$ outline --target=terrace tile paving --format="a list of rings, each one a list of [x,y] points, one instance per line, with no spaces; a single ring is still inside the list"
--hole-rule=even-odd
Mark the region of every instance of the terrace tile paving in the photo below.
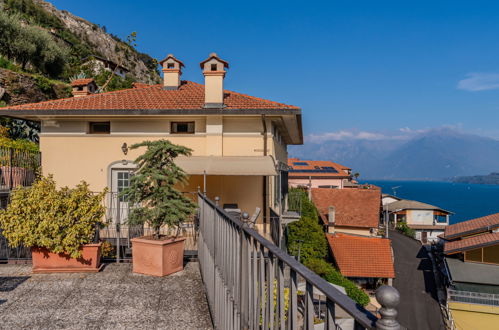
[[[92,274],[31,274],[31,265],[0,265],[0,329],[174,329],[212,329],[211,321],[204,289],[197,262],[188,262],[184,270],[166,277],[154,277],[132,273],[131,264],[108,264],[101,272]]]

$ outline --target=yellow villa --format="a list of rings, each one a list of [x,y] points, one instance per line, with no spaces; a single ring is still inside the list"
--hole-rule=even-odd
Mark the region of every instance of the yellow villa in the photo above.
[[[180,79],[184,64],[171,54],[160,62],[165,77],[162,85],[135,84],[132,89],[97,94],[95,84],[92,79],[80,79],[72,82],[74,97],[38,103],[7,107],[0,110],[1,115],[41,122],[40,143],[43,173],[52,174],[60,186],[73,186],[81,180],[86,180],[96,192],[108,187],[112,192],[118,192],[128,184],[130,173],[134,166],[133,161],[142,151],[128,149],[132,144],[146,140],[167,139],[173,143],[186,146],[194,150],[192,156],[178,160],[178,164],[190,175],[189,183],[181,189],[187,192],[205,191],[209,198],[220,197],[220,205],[253,215],[258,208],[262,210],[258,217],[257,226],[269,222],[270,214],[279,215],[284,211],[287,191],[287,145],[303,144],[301,108],[230,91],[224,89],[224,80],[229,64],[213,53],[200,64],[205,81],[204,85]]]

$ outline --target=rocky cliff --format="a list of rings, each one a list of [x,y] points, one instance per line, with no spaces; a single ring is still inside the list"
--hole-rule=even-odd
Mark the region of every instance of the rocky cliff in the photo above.
[[[140,53],[133,49],[125,58],[116,50],[124,46],[124,42],[106,32],[99,26],[64,10],[58,10],[55,6],[48,2],[41,0],[33,0],[34,3],[40,6],[46,11],[60,20],[64,26],[66,28],[88,45],[94,54],[105,58],[117,63],[122,62],[124,67],[130,70],[130,73],[137,81],[145,83],[158,83],[160,79],[157,69],[157,64],[150,56]]]

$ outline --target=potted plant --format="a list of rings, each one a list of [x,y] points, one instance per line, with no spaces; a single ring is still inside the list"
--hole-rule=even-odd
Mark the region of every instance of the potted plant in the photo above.
[[[179,236],[181,223],[194,212],[196,205],[175,188],[175,185],[185,182],[187,174],[173,162],[178,155],[190,156],[191,149],[173,144],[167,140],[158,140],[153,142],[147,141],[132,145],[131,149],[146,147],[146,151],[135,160],[137,167],[130,181],[130,186],[120,193],[133,206],[128,218],[128,224],[145,224],[153,230],[153,235],[136,238],[132,239],[133,272],[158,276],[164,276],[182,270],[183,264],[184,238]],[[166,229],[166,234],[161,234],[161,228]]]
[[[17,246],[21,244],[32,249],[33,273],[58,272],[98,272],[100,268],[100,244],[90,244],[94,238],[96,225],[101,222],[105,211],[102,202],[105,192],[95,194],[90,191],[88,185],[83,181],[72,189],[65,187],[58,190],[52,176],[41,178],[30,187],[18,187],[11,193],[10,202],[6,209],[0,211],[0,225],[3,234],[11,246]]]

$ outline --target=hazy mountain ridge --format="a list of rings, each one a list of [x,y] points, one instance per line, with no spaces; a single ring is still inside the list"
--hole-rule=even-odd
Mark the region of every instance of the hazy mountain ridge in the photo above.
[[[399,139],[373,140],[353,140],[327,141],[320,143],[306,142],[305,146],[298,146],[290,148],[290,155],[299,157],[303,159],[329,159],[350,167],[361,174],[361,178],[368,179],[400,179],[439,180],[461,176],[468,176],[477,174],[494,172],[499,169],[499,141],[491,138],[462,133],[451,129],[433,129],[404,140]]]

